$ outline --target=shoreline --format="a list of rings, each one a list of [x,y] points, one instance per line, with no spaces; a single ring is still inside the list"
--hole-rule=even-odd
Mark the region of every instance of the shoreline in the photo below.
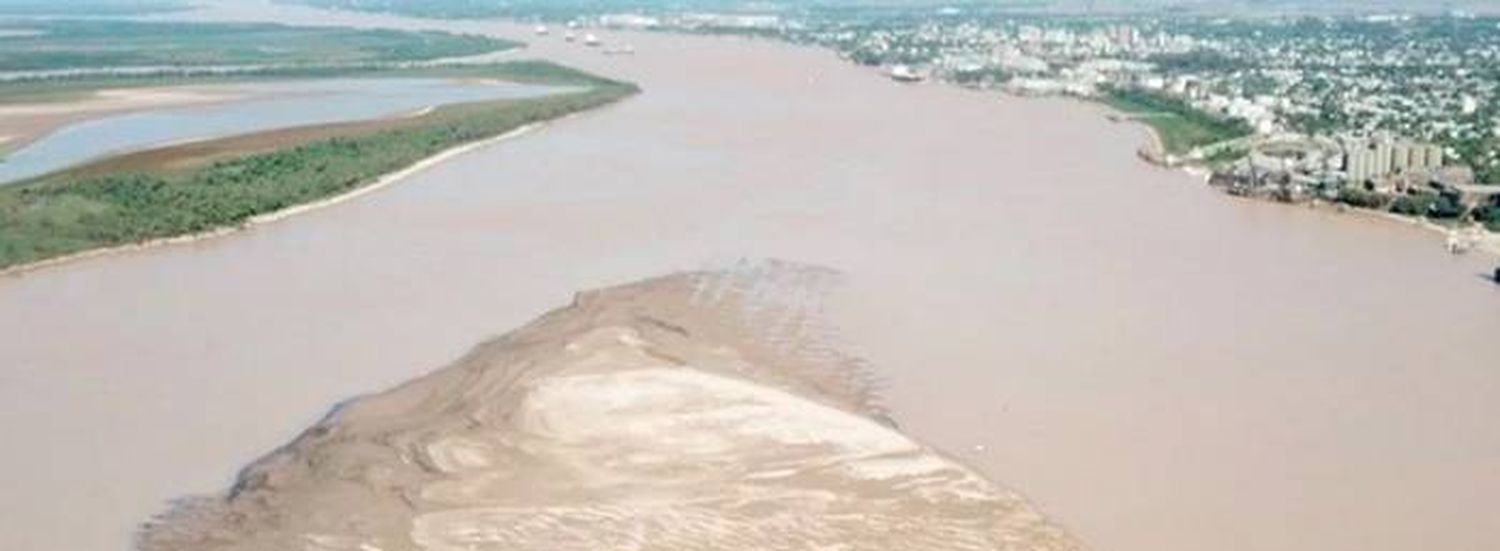
[[[1380,211],[1350,206],[1347,211],[1339,212],[1335,210],[1335,214],[1347,214],[1351,213],[1370,218],[1380,219],[1392,222],[1401,222],[1435,234],[1441,236],[1447,236],[1452,229],[1427,219],[1407,216],[1385,211]],[[1469,252],[1476,252],[1500,259],[1500,232],[1495,232],[1481,227],[1482,237],[1477,240]],[[1329,207],[1329,202],[1313,207],[1320,210]]]
[[[92,258],[139,252],[159,247],[197,242],[226,236],[253,228],[349,201],[394,185],[404,179],[452,158],[485,146],[520,137],[544,126],[547,122],[523,125],[499,135],[452,147],[420,160],[409,166],[381,176],[371,183],[330,197],[253,216],[239,224],[191,234],[153,239],[141,242],[86,250],[57,257],[0,269],[0,277],[18,276]]]
[[[1168,165],[1165,161],[1167,155],[1164,141],[1156,128],[1142,121],[1138,116],[1122,111],[1096,99],[1088,99],[1080,98],[1080,101],[1101,106],[1109,112],[1106,118],[1115,124],[1133,124],[1146,132],[1150,140],[1149,144],[1137,148],[1137,155],[1149,163],[1164,168],[1176,168]]]
[[[1108,120],[1117,124],[1132,124],[1145,130],[1150,139],[1150,143],[1137,149],[1137,155],[1144,162],[1164,169],[1180,171],[1195,177],[1200,176],[1191,165],[1173,165],[1165,163],[1164,145],[1160,135],[1155,128],[1130,115],[1101,102],[1089,101],[1103,107],[1111,113],[1107,116]],[[1312,209],[1337,214],[1357,214],[1368,218],[1402,223],[1416,227],[1441,237],[1448,235],[1451,229],[1427,219],[1402,215],[1386,211],[1381,211],[1351,206],[1344,210],[1338,210],[1333,202],[1320,202],[1309,205]],[[1482,236],[1469,252],[1476,252],[1500,259],[1500,232],[1492,231],[1480,225]],[[1157,155],[1156,160],[1147,155]],[[1225,195],[1230,195],[1220,190],[1215,190]]]
[[[1143,147],[1137,151],[1144,151],[1155,156],[1164,162],[1167,156],[1164,141],[1159,132],[1152,126],[1137,119],[1127,119],[1128,121],[1136,123],[1138,126],[1143,127],[1151,138],[1151,144],[1148,152]],[[1164,163],[1162,166],[1167,167]]]

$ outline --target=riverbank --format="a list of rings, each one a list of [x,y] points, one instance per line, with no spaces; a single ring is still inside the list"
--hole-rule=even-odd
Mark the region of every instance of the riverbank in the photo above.
[[[1130,124],[1143,130],[1148,135],[1149,145],[1137,150],[1137,155],[1145,162],[1159,167],[1178,170],[1191,175],[1205,184],[1211,181],[1210,169],[1200,166],[1178,162],[1169,155],[1159,129],[1128,112],[1122,111],[1105,102],[1093,102],[1114,111],[1108,118],[1113,122],[1121,124]],[[1326,205],[1320,202],[1303,202],[1295,204],[1306,204],[1316,210],[1327,211],[1335,214],[1354,213],[1383,221],[1398,222],[1420,228],[1434,234],[1445,237],[1451,235],[1452,227],[1437,223],[1425,218],[1331,202]],[[1478,226],[1471,229],[1481,236],[1473,244],[1472,249],[1500,259],[1500,233]],[[1244,197],[1279,204],[1289,203],[1268,198]],[[1220,189],[1226,195],[1236,195]]]
[[[1176,168],[1175,163],[1170,163],[1164,140],[1156,127],[1127,114],[1111,108],[1107,104],[1096,102],[1114,111],[1109,117],[1112,122],[1119,123],[1131,123],[1144,130],[1149,140],[1148,145],[1138,148],[1136,154],[1144,161],[1165,168]]]
[[[1318,205],[1318,209],[1326,209],[1331,206],[1336,213],[1352,213],[1386,221],[1402,223],[1421,228],[1438,236],[1449,237],[1453,235],[1454,227],[1438,223],[1426,218],[1409,216],[1386,211],[1380,211],[1339,204]],[[1478,237],[1472,244],[1472,250],[1483,253],[1500,260],[1500,232],[1495,232],[1479,227],[1465,227],[1464,231],[1472,232]],[[1340,206],[1348,207],[1344,209],[1337,208]]]
[[[1500,232],[1491,231],[1476,223],[1458,225],[1454,223],[1445,224],[1426,217],[1414,216],[1383,210],[1371,209],[1336,201],[1316,199],[1291,202],[1279,200],[1269,197],[1239,194],[1220,189],[1226,195],[1247,200],[1285,206],[1300,206],[1334,215],[1348,215],[1361,217],[1382,224],[1396,223],[1421,229],[1428,233],[1448,239],[1443,245],[1449,247],[1450,252],[1457,254],[1476,252],[1500,259]]]
[[[215,234],[300,205],[343,196],[450,148],[612,102],[636,93],[633,86],[537,62],[515,62],[491,66],[421,70],[423,74],[471,75],[480,74],[520,81],[582,87],[582,91],[570,91],[542,97],[446,105],[409,116],[279,130],[189,143],[110,158],[39,179],[0,188],[0,266],[32,268],[38,262],[95,249],[175,242],[180,238]]]

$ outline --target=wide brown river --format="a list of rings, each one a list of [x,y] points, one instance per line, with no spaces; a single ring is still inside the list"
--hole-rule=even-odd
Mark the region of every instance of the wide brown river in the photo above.
[[[1500,538],[1496,501],[1500,486],[1500,289],[1481,278],[1494,258],[1446,255],[1439,238],[1403,224],[1231,199],[1186,175],[1145,165],[1133,153],[1148,138],[1138,127],[1110,123],[1099,108],[1071,101],[1008,99],[936,85],[902,86],[820,50],[753,40],[603,32],[602,39],[630,41],[638,55],[609,57],[553,38],[535,40],[531,53],[640,83],[641,96],[451,160],[377,194],[223,238],[77,262],[0,280],[0,548],[9,551],[114,551],[127,548],[136,525],[179,496],[224,489],[240,466],[292,437],[340,399],[391,385],[448,362],[476,343],[568,301],[574,291],[689,269],[771,258],[826,265],[847,274],[830,313],[846,350],[866,358],[882,378],[884,399],[904,430],[1024,493],[1095,549],[1111,551],[1325,551],[1490,550]],[[517,28],[255,6],[187,17],[491,30],[533,41]]]

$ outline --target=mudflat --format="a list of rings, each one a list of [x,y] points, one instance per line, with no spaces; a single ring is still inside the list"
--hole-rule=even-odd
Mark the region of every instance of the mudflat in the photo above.
[[[341,399],[405,382],[589,289],[754,258],[783,258],[832,267],[848,281],[825,306],[836,349],[868,360],[881,403],[904,432],[1018,492],[1090,548],[1135,551],[1394,551],[1418,548],[1485,549],[1500,537],[1487,496],[1500,493],[1499,374],[1487,354],[1500,330],[1500,296],[1487,280],[1494,258],[1446,255],[1440,238],[1402,224],[1228,199],[1186,175],[1143,165],[1134,153],[1148,138],[1137,126],[1110,123],[1101,108],[1064,101],[1005,99],[933,85],[901,86],[819,50],[744,39],[601,33],[637,47],[631,58],[538,40],[529,51],[642,86],[641,96],[448,161],[376,194],[223,239],[75,263],[0,281],[0,426],[15,452],[0,458],[0,541],[9,549],[115,550],[170,499],[222,491],[239,467],[293,439]],[[263,6],[194,16],[386,26],[432,26],[524,36],[526,29],[479,22],[446,23]]]

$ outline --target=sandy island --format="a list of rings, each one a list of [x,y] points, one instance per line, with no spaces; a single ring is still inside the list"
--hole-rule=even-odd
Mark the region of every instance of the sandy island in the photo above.
[[[1077,543],[1018,496],[893,429],[877,407],[856,361],[810,345],[820,339],[804,329],[768,336],[765,320],[805,315],[796,289],[767,290],[758,281],[731,274],[691,273],[578,295],[573,304],[479,347],[453,365],[381,393],[347,401],[291,443],[247,467],[227,495],[191,500],[149,526],[141,540],[144,551],[277,550],[287,549],[385,551],[547,550],[887,549],[1041,551],[1081,549]],[[780,264],[786,281],[815,281],[836,276],[825,270]]]

